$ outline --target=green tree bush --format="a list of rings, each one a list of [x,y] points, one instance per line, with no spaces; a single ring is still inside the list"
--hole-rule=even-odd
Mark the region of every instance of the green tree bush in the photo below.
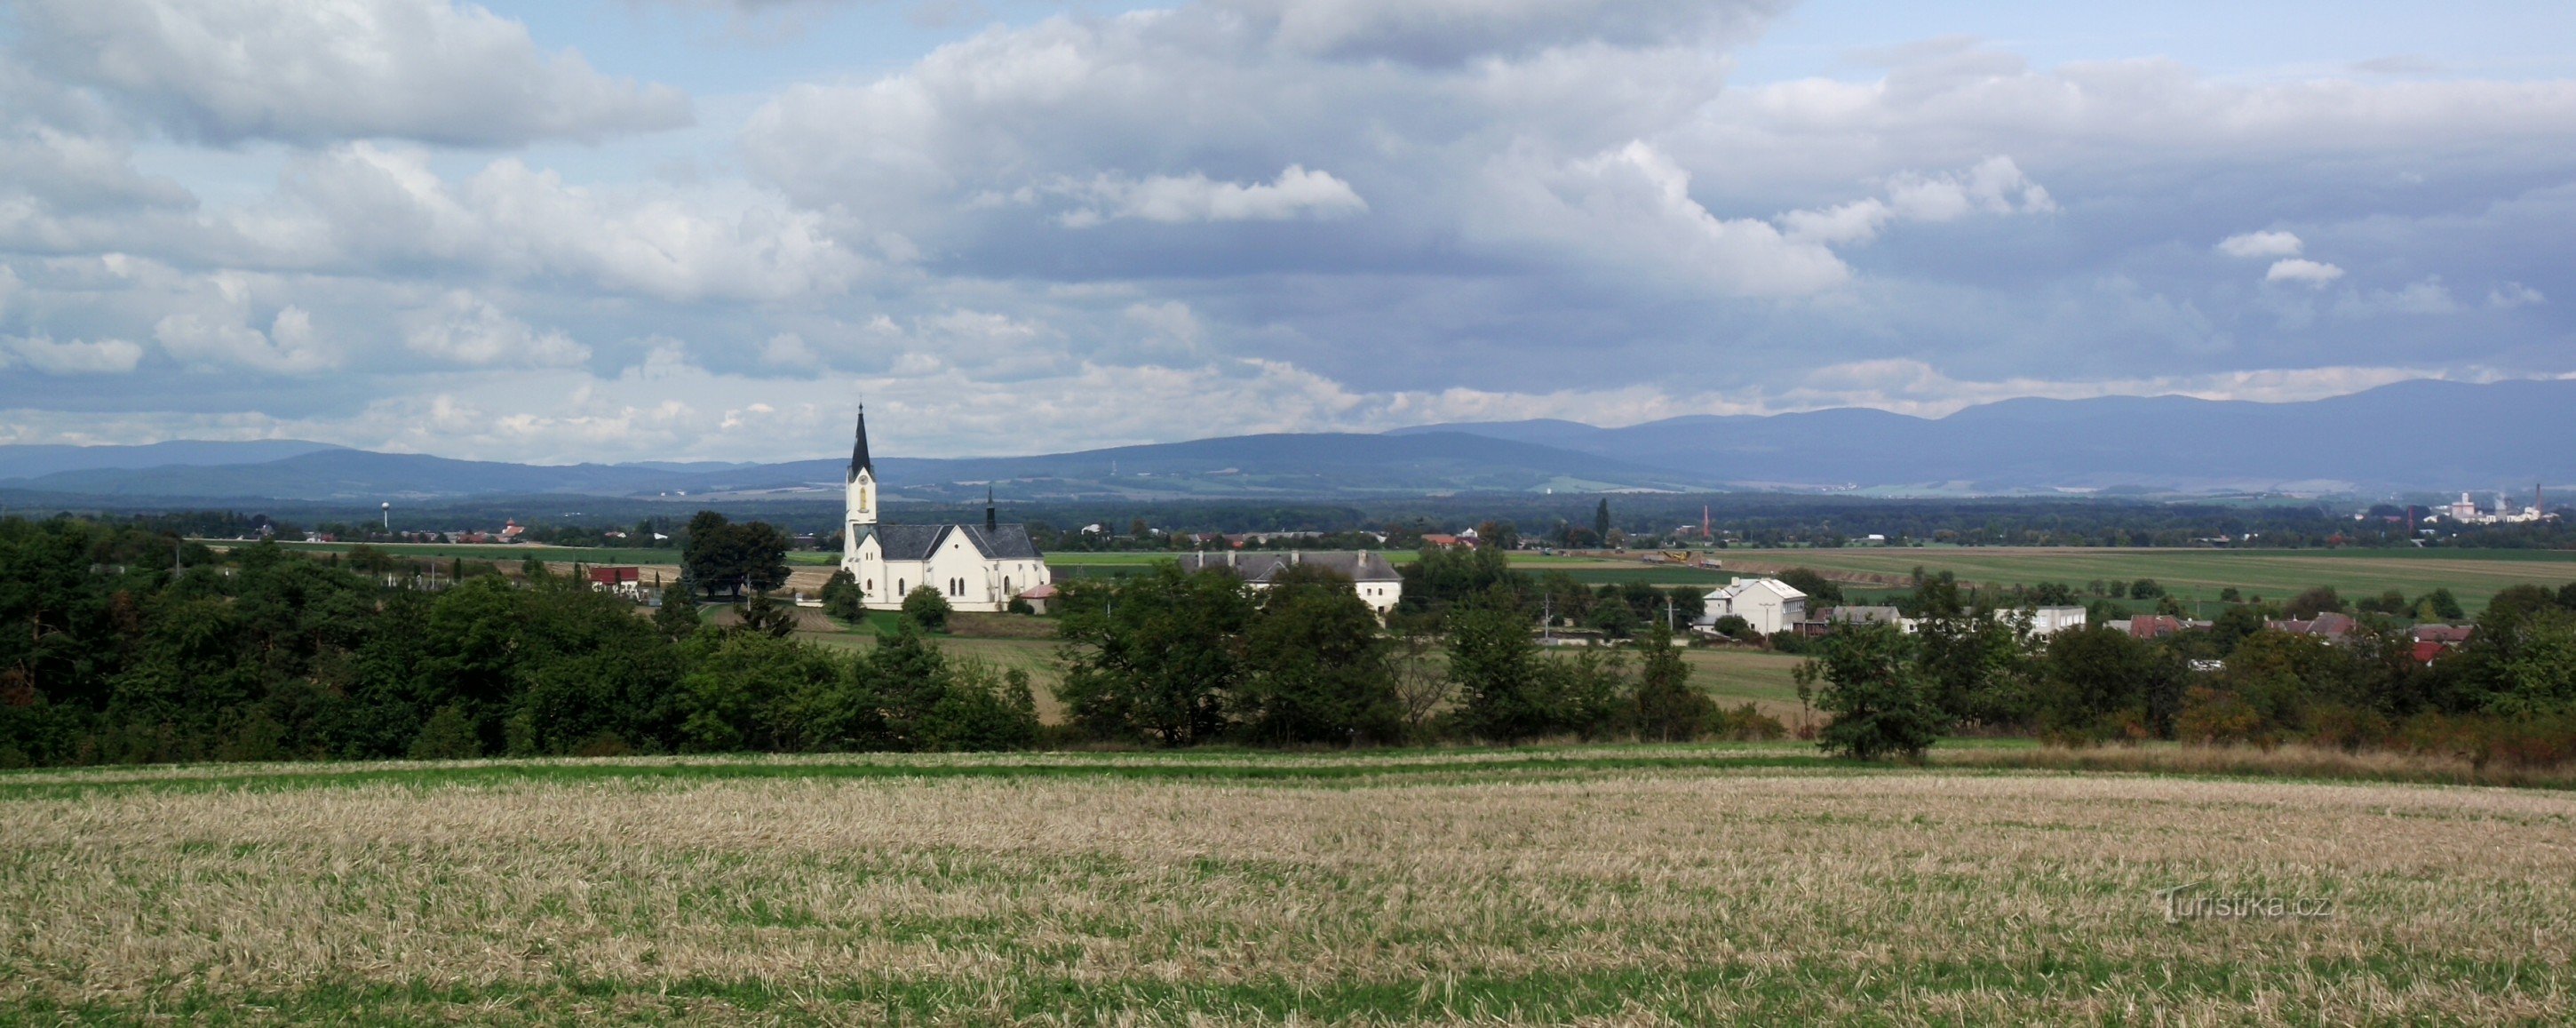
[[[1812,696],[1816,707],[1832,717],[1819,733],[1818,746],[1828,752],[1870,761],[1890,756],[1917,759],[1934,744],[1944,724],[1930,686],[1918,668],[1912,640],[1890,625],[1868,625],[1837,632],[1823,639],[1816,656],[1796,669],[1802,697]]]
[[[952,608],[946,597],[926,583],[915,587],[904,597],[900,609],[901,619],[926,632],[945,632]]]

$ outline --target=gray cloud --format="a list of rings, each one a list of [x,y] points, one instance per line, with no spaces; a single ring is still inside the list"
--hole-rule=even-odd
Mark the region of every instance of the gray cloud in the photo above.
[[[454,0],[350,0],[329,4],[292,0],[27,0],[17,5],[15,58],[67,84],[94,89],[174,135],[224,144],[256,139],[316,142],[372,137],[400,137],[441,144],[505,146],[556,138],[592,140],[623,133],[677,127],[691,122],[689,99],[673,89],[608,78],[571,51],[547,53],[537,47],[523,26]]]

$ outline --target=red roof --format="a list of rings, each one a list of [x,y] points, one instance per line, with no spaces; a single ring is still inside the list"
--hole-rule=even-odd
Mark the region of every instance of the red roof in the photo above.
[[[596,567],[590,569],[590,580],[596,584],[613,585],[640,581],[640,568],[636,567]]]

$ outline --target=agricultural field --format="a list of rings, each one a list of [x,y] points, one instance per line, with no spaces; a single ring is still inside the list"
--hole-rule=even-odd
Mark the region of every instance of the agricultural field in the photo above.
[[[1714,587],[1732,580],[1733,576],[1722,572],[1679,565],[1650,564],[1640,560],[1515,553],[1508,558],[1513,569],[1536,575],[1560,570],[1586,585],[1644,583],[1662,586],[1698,585]],[[1174,559],[1174,554],[1166,552],[1049,553],[1046,561],[1059,575],[1074,577],[1112,577],[1140,573],[1156,562]],[[1401,565],[1420,559],[1414,551],[1387,551],[1383,554],[1392,564]]]
[[[445,764],[192,766],[0,773],[0,1019],[29,1022],[218,1022],[1181,1024],[2226,1023],[2565,1022],[2575,1001],[2576,796],[2563,791],[1847,765],[1790,744],[1449,751],[643,759]]]
[[[518,544],[323,543],[281,542],[283,548],[310,553],[346,553],[359,545],[403,559],[517,562],[533,556],[552,565],[661,565],[677,567],[683,552],[676,547],[577,547]],[[802,567],[827,567],[838,563],[838,553],[794,549],[786,554],[787,564]],[[236,540],[199,540],[218,550],[244,545]]]
[[[2312,586],[2332,586],[2348,600],[2396,589],[2412,598],[2436,588],[2449,588],[2473,614],[2501,589],[2522,583],[2555,588],[2576,580],[2576,552],[2517,550],[2224,550],[2070,548],[1926,547],[1756,550],[1732,549],[1715,553],[1731,571],[1758,575],[1798,566],[1897,586],[1917,565],[1933,572],[1952,571],[1963,582],[2012,585],[2054,581],[2082,588],[2091,580],[2124,581],[2150,577],[2183,600],[2214,602],[2225,587],[2278,601]]]

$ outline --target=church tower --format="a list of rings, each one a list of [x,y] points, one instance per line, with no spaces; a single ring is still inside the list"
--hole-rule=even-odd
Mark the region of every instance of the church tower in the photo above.
[[[863,404],[858,411],[853,453],[848,469],[845,505],[845,538],[856,539],[858,526],[877,524],[877,486],[867,441]]]

